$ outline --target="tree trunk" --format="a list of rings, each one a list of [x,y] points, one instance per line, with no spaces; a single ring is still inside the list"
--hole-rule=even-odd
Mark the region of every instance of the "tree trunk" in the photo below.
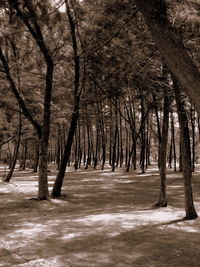
[[[175,136],[174,121],[173,111],[172,113],[171,111],[171,130],[172,146],[173,151],[174,163],[174,171],[176,171],[176,151]]]
[[[195,167],[195,144],[196,146],[195,141],[195,112],[191,106],[190,113],[191,124],[192,140],[192,159],[191,164],[192,172],[194,171]]]
[[[151,140],[149,139],[151,139],[149,127],[149,113],[146,120],[146,126],[147,130],[146,137],[146,151],[145,155],[146,167],[145,165],[146,171],[147,169],[150,164],[150,146],[151,142],[150,142]]]
[[[35,146],[35,157],[34,161],[33,172],[37,172],[38,168],[39,160],[39,146],[38,141],[36,141]]]
[[[78,119],[79,115],[78,109],[79,105],[79,97],[77,100],[76,106],[73,113],[72,114],[69,132],[68,133],[67,141],[64,148],[64,153],[61,159],[59,171],[58,173],[51,193],[52,197],[58,197],[61,195],[61,191],[64,178],[67,164],[70,157],[73,140],[77,126]]]
[[[145,173],[145,159],[146,143],[146,127],[145,123],[146,119],[145,112],[144,100],[144,96],[141,96],[141,146],[140,161],[140,165],[142,173],[142,174]]]
[[[61,195],[61,191],[66,169],[67,164],[70,158],[72,145],[74,136],[76,131],[79,115],[79,109],[80,97],[82,88],[81,88],[79,93],[80,73],[80,58],[78,54],[78,46],[76,34],[76,22],[72,14],[74,10],[71,10],[70,3],[66,0],[65,1],[67,18],[68,18],[71,36],[72,42],[74,61],[74,107],[71,119],[70,128],[68,134],[66,143],[64,148],[64,152],[62,157],[61,159],[59,171],[56,178],[53,188],[52,193],[52,197],[58,197]]]
[[[60,165],[61,153],[61,127],[59,123],[57,125],[57,138],[56,142],[57,140],[56,147],[56,159],[57,169],[59,170]]]
[[[127,155],[126,172],[129,172],[130,170],[131,163],[131,159],[133,154],[135,144],[133,142],[131,149],[129,153],[129,155],[128,155]],[[128,154],[128,150],[127,153]]]
[[[27,139],[25,139],[24,144],[22,155],[22,159],[20,163],[20,170],[25,170],[26,166],[27,154],[28,146]]]
[[[78,138],[77,133],[75,130],[74,139],[74,154],[73,152],[74,156],[74,169],[77,170],[78,168]]]
[[[18,134],[16,142],[14,148],[14,152],[11,164],[11,167],[8,173],[3,179],[4,182],[9,182],[11,180],[15,167],[17,160],[18,153],[20,144],[21,128],[21,112],[19,115],[19,119]]]
[[[179,147],[179,172],[183,172],[182,163],[182,141],[181,134],[180,132],[180,136],[179,140],[180,138]]]
[[[119,132],[120,136],[120,167],[122,167],[124,158],[123,145],[123,136],[122,121],[122,117],[120,113],[120,134]]]
[[[192,60],[188,54],[187,54],[180,37],[176,30],[172,26],[168,19],[166,10],[165,1],[163,0],[158,1],[154,0],[135,0],[136,5],[142,14],[148,26],[154,41],[161,54],[164,59],[165,63],[170,71],[176,76],[181,85],[187,92],[195,108],[200,116],[200,73],[197,67]]]
[[[116,166],[116,148],[117,142],[118,130],[118,126],[116,121],[114,136],[114,142],[112,146],[112,166],[111,164],[112,168],[112,171],[114,171]]]
[[[86,163],[86,136],[85,125],[83,125],[83,164],[85,167]]]
[[[82,158],[82,154],[81,139],[81,126],[79,122],[79,125],[78,130],[79,128],[78,133],[78,168],[82,167],[81,166]]]
[[[162,131],[160,147],[160,160],[159,158],[160,166],[160,170],[159,168],[160,174],[160,190],[159,199],[157,203],[156,202],[156,206],[162,207],[166,207],[167,206],[167,202],[166,183],[166,169],[167,149],[168,137],[169,119],[170,99],[169,95],[169,91],[165,89],[164,92],[164,109],[162,127]]]
[[[93,144],[92,131],[92,127],[91,127],[89,119],[88,118],[87,125],[87,144],[88,142],[87,151],[87,157],[85,169],[88,169],[88,166],[91,165],[92,158],[93,148]]]
[[[184,101],[181,95],[181,90],[178,83],[177,79],[173,76],[173,83],[175,95],[178,114],[178,117],[180,126],[181,146],[182,161],[183,175],[184,183],[185,205],[185,210],[186,214],[185,218],[189,220],[197,218],[197,214],[193,203],[193,197],[191,181],[192,174],[191,169],[191,159],[190,140],[188,122],[186,112],[184,106]]]
[[[53,61],[48,57],[47,65],[46,78],[46,84],[44,100],[43,122],[42,131],[42,135],[39,141],[40,145],[39,160],[39,173],[38,186],[39,184],[38,192],[38,200],[45,200],[49,197],[48,187],[47,166],[48,166],[47,161],[48,163],[48,147],[49,143],[50,127],[50,113],[51,99],[53,80],[53,73],[54,69],[53,65]]]
[[[168,165],[171,170],[172,167],[172,158],[173,146],[172,135],[171,137],[170,143],[169,156],[169,164]]]
[[[156,101],[156,97],[157,96],[153,95],[153,100],[155,113],[156,117],[157,129],[158,145],[158,168],[160,168],[160,154],[161,138],[161,130],[159,116],[158,111],[158,107]]]

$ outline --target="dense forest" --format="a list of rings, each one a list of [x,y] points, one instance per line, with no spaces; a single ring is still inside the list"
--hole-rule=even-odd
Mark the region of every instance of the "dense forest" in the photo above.
[[[114,0],[91,1],[87,0],[79,1],[43,1],[1,0],[0,5],[1,11],[0,74],[1,83],[0,92],[0,157],[1,163],[7,165],[7,171],[2,178],[4,182],[9,182],[16,169],[24,170],[28,168],[38,173],[38,200],[60,197],[64,178],[68,180],[66,170],[70,165],[76,169],[102,169],[109,164],[112,173],[118,168],[123,168],[128,172],[139,169],[142,174],[153,164],[158,166],[160,177],[160,191],[155,205],[159,207],[167,207],[166,169],[172,169],[176,172],[182,172],[184,186],[186,219],[195,219],[197,215],[193,202],[191,179],[192,173],[199,164],[200,150],[200,74],[198,69],[200,62],[199,46],[200,42],[200,31],[199,0],[166,1],[144,0],[127,1]],[[54,165],[57,171],[52,191],[48,187],[49,165]]]
[[[91,267],[117,267],[136,266],[153,267],[200,266],[199,230],[200,224],[200,141],[200,0],[55,0],[0,0],[0,168],[0,266],[18,266],[29,267],[33,266],[62,267],[70,266]]]

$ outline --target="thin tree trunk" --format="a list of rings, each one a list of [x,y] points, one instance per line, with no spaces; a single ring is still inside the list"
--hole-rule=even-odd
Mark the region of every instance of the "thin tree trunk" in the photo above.
[[[88,143],[87,150],[87,157],[85,169],[88,169],[88,166],[91,165],[91,158],[92,144],[92,140],[90,128],[90,123],[88,119],[87,124],[87,145]]]
[[[28,148],[27,139],[25,139],[24,144],[22,156],[22,161],[20,163],[20,170],[25,170],[26,167],[27,153]]]
[[[182,157],[183,177],[184,183],[185,205],[185,210],[186,214],[185,218],[189,220],[197,218],[197,213],[195,209],[193,201],[193,197],[191,181],[192,174],[191,169],[191,159],[190,140],[188,122],[186,112],[184,106],[184,101],[181,95],[181,90],[178,83],[177,79],[173,76],[172,75],[175,95],[178,114],[179,123],[180,125],[181,145],[182,149],[181,148]]]
[[[18,133],[16,142],[14,148],[14,152],[12,160],[11,167],[8,173],[3,179],[4,182],[9,182],[11,180],[15,167],[17,160],[20,143],[21,129],[21,112],[19,115],[19,120]]]
[[[78,168],[78,139],[77,132],[75,132],[74,139],[74,169],[77,170]],[[77,124],[78,126],[78,123]]]
[[[170,99],[169,95],[169,91],[165,89],[164,92],[164,110],[162,126],[162,131],[160,147],[160,160],[159,158],[160,164],[159,172],[160,170],[160,190],[159,199],[157,203],[154,205],[161,207],[166,207],[167,205],[167,201],[166,182],[166,169],[167,151],[168,137],[169,119]]]
[[[192,140],[192,159],[191,164],[192,172],[194,171],[195,167],[195,112],[191,106],[190,113],[191,124]]]
[[[86,138],[85,125],[83,125],[83,164],[85,167],[86,163]]]
[[[120,118],[119,124],[120,122],[120,133],[119,131],[120,139],[120,160],[119,158],[120,162],[120,167],[122,167],[124,158],[123,145],[123,134],[122,121],[122,117],[120,113],[120,117],[119,120]]]
[[[171,170],[172,166],[172,161],[173,153],[172,155],[173,149],[173,144],[172,137],[171,135],[170,146],[169,153],[169,157],[168,162],[169,160],[168,165]]]
[[[142,173],[142,174],[145,173],[145,159],[146,143],[146,132],[145,121],[146,119],[145,115],[144,98],[145,97],[141,96],[141,146],[140,161],[140,165]]]
[[[171,111],[171,131],[172,147],[173,152],[174,164],[174,171],[176,171],[176,151],[175,136],[174,121],[173,111],[172,113]]]
[[[39,145],[38,141],[36,141],[35,148],[35,158],[34,163],[33,172],[37,172],[38,168],[39,160]]]
[[[180,138],[179,147],[179,172],[183,172],[182,163],[182,141],[181,134],[180,132],[180,136],[179,140]]]
[[[59,170],[60,165],[61,153],[61,127],[59,123],[57,125],[57,138],[56,142],[57,140],[56,147],[56,159],[57,169]]]
[[[81,166],[82,158],[82,154],[81,139],[81,126],[79,122],[78,133],[78,168],[82,167]]]
[[[156,101],[156,97],[157,96],[153,95],[154,108],[156,117],[157,129],[158,145],[158,168],[160,168],[160,154],[161,138],[161,130],[159,117],[158,112],[158,107]]]
[[[50,130],[50,116],[51,96],[52,92],[53,74],[53,63],[50,58],[47,66],[46,81],[46,85],[44,101],[43,122],[42,132],[42,136],[39,141],[40,145],[39,160],[39,176],[38,183],[39,187],[38,194],[38,200],[45,200],[47,199],[49,195],[48,186],[47,167],[48,157],[48,149]]]
[[[117,142],[118,130],[118,126],[116,121],[115,129],[114,138],[114,142],[112,148],[112,171],[114,171],[116,166],[116,148]]]

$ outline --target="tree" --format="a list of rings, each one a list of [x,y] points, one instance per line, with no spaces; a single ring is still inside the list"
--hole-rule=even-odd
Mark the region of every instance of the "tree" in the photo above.
[[[14,172],[15,167],[17,160],[19,149],[20,144],[21,130],[22,127],[21,122],[21,113],[19,113],[19,119],[18,130],[16,140],[14,140],[15,144],[14,142],[14,150],[13,157],[11,163],[11,167],[8,173],[3,179],[4,182],[9,182],[11,180],[13,172]]]
[[[159,199],[157,203],[156,202],[156,206],[162,207],[166,207],[167,205],[166,183],[166,168],[167,152],[168,136],[169,120],[170,102],[171,102],[169,94],[169,89],[165,89],[164,92],[164,99],[163,110],[164,108],[163,115],[162,130],[160,148],[159,159],[160,181],[160,190]]]
[[[183,89],[185,89],[198,114],[200,114],[200,73],[197,67],[191,58],[187,53],[184,47],[179,34],[169,21],[167,14],[166,4],[164,0],[135,0],[135,4],[142,14],[148,26],[151,33],[152,37],[164,60],[164,61],[169,69],[177,78],[181,85]]]
[[[188,121],[185,109],[184,97],[182,95],[182,91],[178,82],[175,76],[172,75],[173,84],[176,102],[177,109],[180,128],[181,147],[181,151],[182,155],[181,156],[183,173],[185,202],[185,208],[186,214],[185,218],[189,220],[194,219],[198,217],[194,205],[193,201],[193,197],[191,181],[192,174],[191,161],[190,135],[188,125]]]
[[[74,136],[76,131],[79,115],[79,111],[80,97],[82,92],[83,86],[80,85],[80,60],[78,43],[77,22],[73,16],[72,17],[72,12],[74,12],[73,7],[73,5],[70,5],[70,1],[66,0],[65,2],[66,6],[66,11],[69,23],[72,42],[73,51],[74,67],[74,98],[73,111],[71,117],[70,126],[66,142],[64,149],[64,152],[62,157],[61,160],[58,173],[53,187],[52,194],[53,197],[59,197],[61,194],[61,190],[65,174],[66,167],[68,162],[70,158],[71,150],[72,145]]]
[[[34,127],[37,133],[40,144],[39,171],[39,181],[38,196],[38,200],[43,200],[47,199],[48,195],[48,189],[47,166],[47,161],[48,143],[50,131],[50,106],[52,90],[53,82],[53,74],[54,68],[52,56],[50,51],[45,42],[43,33],[39,24],[38,21],[37,15],[32,2],[24,2],[22,7],[21,2],[17,1],[7,1],[10,8],[11,16],[16,15],[24,24],[32,36],[41,52],[44,58],[44,61],[46,66],[44,98],[43,121],[41,125],[34,119],[18,89],[13,78],[9,67],[9,63],[4,53],[2,48],[0,48],[0,58],[9,84],[12,91],[18,102],[18,104],[21,109],[26,117],[31,123]]]

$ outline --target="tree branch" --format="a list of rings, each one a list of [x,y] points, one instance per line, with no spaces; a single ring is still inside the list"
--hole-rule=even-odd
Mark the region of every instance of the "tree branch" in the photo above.
[[[34,127],[36,130],[39,138],[40,138],[42,133],[41,128],[41,126],[34,120],[29,111],[26,105],[17,88],[14,81],[11,76],[9,68],[8,63],[2,51],[1,46],[0,49],[0,58],[2,62],[7,79],[9,83],[11,89],[13,93],[16,98],[20,108],[21,108],[23,112],[26,117]]]

